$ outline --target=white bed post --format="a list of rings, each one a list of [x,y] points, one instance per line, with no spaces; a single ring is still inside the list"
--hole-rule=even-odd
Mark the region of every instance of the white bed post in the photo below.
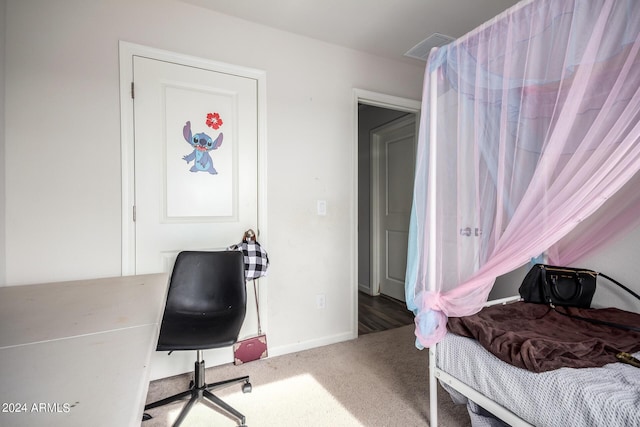
[[[429,232],[429,240],[428,245],[429,249],[428,260],[428,291],[436,291],[436,274],[435,270],[436,242],[435,236],[436,228],[436,196],[436,156],[437,152],[436,148],[437,126],[437,71],[435,70],[430,73],[429,79],[430,91],[430,105],[429,150],[428,188]],[[430,401],[430,427],[437,427],[438,406],[437,403],[437,379],[435,375],[436,367],[436,343],[429,348],[429,379]]]

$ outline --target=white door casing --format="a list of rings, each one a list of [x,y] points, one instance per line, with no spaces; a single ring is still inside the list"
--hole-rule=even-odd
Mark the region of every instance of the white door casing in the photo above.
[[[251,228],[260,233],[260,241],[266,248],[265,219],[258,215],[266,199],[264,160],[260,154],[265,142],[265,77],[263,72],[122,42],[120,52],[123,188],[123,236],[122,267],[123,275],[170,271],[178,252],[182,250],[221,250],[240,241],[245,230]],[[188,351],[170,355],[155,353],[152,362],[151,380],[192,370],[193,356]],[[247,287],[247,313],[239,339],[257,334],[257,317],[252,286]],[[208,366],[232,361],[232,352],[230,348],[205,351]],[[258,286],[263,331],[267,331],[265,277]],[[198,149],[193,138],[210,143],[212,150]]]
[[[379,287],[379,293],[404,301],[405,297],[404,283],[407,258],[407,244],[413,188],[416,142],[416,120],[414,114],[409,114],[372,131],[373,175],[372,189],[373,217],[372,223],[374,244],[372,268],[377,272],[372,276],[378,280],[372,284]]]
[[[352,336],[357,338],[358,324],[358,282],[357,271],[358,249],[357,241],[358,227],[358,214],[357,197],[358,191],[357,187],[358,175],[358,105],[363,104],[403,111],[414,114],[416,117],[420,117],[421,101],[413,99],[406,98],[355,88],[353,92],[352,106],[353,118],[353,138],[352,142],[353,162],[353,172],[352,181],[354,186],[353,191],[354,196],[351,207],[353,228],[352,229],[351,239],[353,250],[351,256],[351,260],[353,267],[351,272],[352,292],[352,310],[353,314],[352,323]],[[371,240],[372,252],[378,249],[375,248],[377,238],[376,233],[372,233]],[[372,288],[376,282],[373,277],[376,273],[372,271]]]

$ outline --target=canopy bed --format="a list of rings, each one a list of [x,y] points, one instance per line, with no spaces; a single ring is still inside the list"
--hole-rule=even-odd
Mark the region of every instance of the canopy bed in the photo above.
[[[496,396],[484,396],[480,385],[467,384],[445,371],[455,363],[446,360],[453,350],[448,340],[471,341],[469,354],[480,355],[477,342],[447,334],[447,319],[477,314],[485,305],[496,278],[542,256],[552,265],[572,265],[627,231],[640,225],[640,192],[638,188],[640,160],[640,4],[635,0],[524,0],[460,39],[431,52],[426,68],[410,230],[406,282],[407,307],[415,313],[417,348],[430,348],[431,426],[437,423],[436,373],[447,387],[454,386],[471,399],[507,422],[540,425],[542,419],[495,401]],[[633,386],[637,402],[640,386],[637,368]],[[497,375],[476,367],[488,375],[480,383],[495,379]],[[618,365],[591,369],[636,369]]]

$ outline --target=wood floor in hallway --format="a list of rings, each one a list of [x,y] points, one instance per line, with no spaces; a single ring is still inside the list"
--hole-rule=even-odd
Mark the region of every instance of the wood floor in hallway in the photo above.
[[[385,330],[395,328],[413,323],[414,319],[413,313],[408,310],[404,302],[383,295],[375,296],[371,296],[362,292],[358,292],[358,334],[361,335]]]

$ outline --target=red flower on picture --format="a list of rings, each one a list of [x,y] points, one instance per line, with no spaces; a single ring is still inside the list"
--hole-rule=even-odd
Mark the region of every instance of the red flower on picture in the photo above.
[[[219,113],[215,112],[217,113],[208,113],[207,116],[206,125],[216,130],[220,128],[223,124],[223,122],[221,118],[220,117]]]

